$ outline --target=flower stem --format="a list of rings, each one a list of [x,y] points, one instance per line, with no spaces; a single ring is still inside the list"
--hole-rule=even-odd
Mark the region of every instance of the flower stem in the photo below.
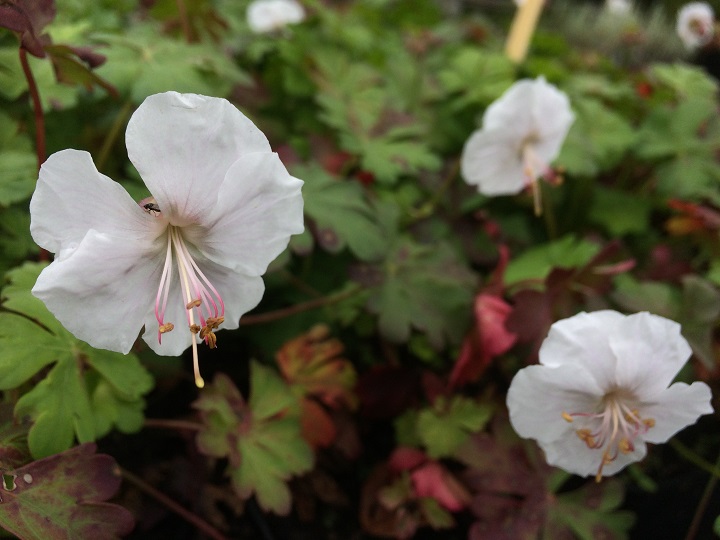
[[[187,43],[191,43],[193,41],[192,36],[191,27],[190,27],[187,9],[184,0],[176,0],[176,4],[177,6],[180,23],[182,28],[183,34]]]
[[[178,430],[182,430],[199,431],[203,426],[202,424],[195,422],[181,420],[161,419],[153,419],[149,418],[144,421],[144,426],[147,427],[164,428]]]
[[[43,110],[37,85],[28,61],[26,49],[19,47],[19,57],[23,72],[25,76],[33,105],[35,127],[36,151],[38,166],[38,171],[46,158],[46,149],[45,126]]]
[[[712,495],[718,483],[718,475],[712,473],[706,485],[697,507],[694,515],[687,532],[684,540],[692,540],[696,537],[703,517],[706,511]],[[719,453],[714,466],[716,470],[720,469],[720,453]],[[673,444],[673,445],[677,451],[677,447]]]
[[[336,303],[353,296],[362,290],[360,286],[353,286],[348,289],[334,294],[311,300],[273,311],[252,315],[246,315],[241,320],[241,325],[246,325],[259,324],[276,321],[305,311],[308,311]]]
[[[424,203],[418,208],[413,210],[410,215],[410,224],[411,224],[429,217],[435,210],[442,197],[450,187],[457,176],[460,169],[460,159],[456,158],[450,165],[438,188],[428,201]]]
[[[546,0],[526,0],[522,5],[518,7],[510,29],[509,35],[506,42],[505,51],[506,56],[513,62],[517,64],[521,63],[525,60],[532,35],[534,34],[536,26]]]
[[[210,524],[194,513],[188,510],[137,476],[124,469],[120,468],[123,478],[179,516],[194,526],[203,533],[214,540],[228,540],[223,534]]]
[[[118,136],[128,117],[132,109],[132,102],[128,100],[118,112],[111,128],[104,140],[96,162],[98,170],[102,170],[109,156],[110,152],[116,141]]]

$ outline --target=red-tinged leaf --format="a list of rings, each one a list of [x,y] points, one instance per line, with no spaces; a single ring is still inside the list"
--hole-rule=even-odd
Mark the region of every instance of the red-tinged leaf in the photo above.
[[[93,72],[91,68],[104,63],[105,56],[94,53],[88,48],[75,48],[64,45],[47,45],[44,50],[51,58],[58,82],[72,85],[79,84],[90,90],[95,86],[101,87],[114,97],[119,95],[116,88]],[[78,51],[84,55],[79,56]]]
[[[415,492],[418,497],[427,497],[435,499],[441,506],[453,512],[460,511],[470,503],[471,497],[468,491],[446,468],[436,461],[429,461],[411,472],[411,478]]]
[[[400,447],[395,450],[390,457],[388,463],[389,467],[395,472],[399,472],[412,469],[426,462],[428,459],[425,453],[419,449],[408,447]]]
[[[450,383],[454,386],[461,386],[469,382],[476,382],[495,357],[508,351],[517,341],[517,334],[508,330],[506,322],[512,312],[513,308],[499,296],[483,293],[476,297],[474,309],[475,315],[475,325],[471,333],[465,341],[458,359],[450,376]]]
[[[314,448],[322,448],[330,446],[334,441],[337,434],[337,430],[332,419],[322,405],[311,399],[305,399],[301,400],[301,426],[303,438]]]
[[[45,56],[44,46],[50,42],[48,35],[42,35],[42,29],[54,19],[56,13],[54,0],[5,0],[0,7],[0,26],[18,33],[21,39],[21,47],[33,55],[41,58]]]
[[[14,489],[5,481],[0,492],[0,526],[25,540],[74,540],[78,539],[111,540],[121,538],[134,528],[133,514],[120,506],[104,502],[117,493],[121,480],[117,466],[113,458],[107,455],[95,454],[96,444],[87,443],[61,453],[31,463],[13,471]]]
[[[363,487],[360,504],[360,519],[363,529],[370,534],[377,536],[403,539],[412,537],[420,526],[426,525],[427,521],[412,499],[412,489],[407,475],[396,478],[386,465],[380,465],[370,474]]]
[[[419,393],[421,389],[420,382],[420,371],[405,367],[383,366],[374,366],[371,370],[363,374],[358,381],[357,392],[361,405],[361,413],[370,418],[394,418],[418,401]]]
[[[353,391],[356,381],[356,374],[352,365],[347,359],[340,357],[344,350],[344,346],[339,340],[329,337],[329,329],[323,325],[317,325],[308,332],[286,343],[278,352],[276,356],[277,363],[284,378],[292,387],[299,388],[303,396],[312,396],[331,408],[348,407],[352,409],[357,406],[357,399]]]
[[[496,419],[493,425],[493,433],[476,434],[455,456],[470,467],[463,475],[463,480],[473,493],[470,509],[478,520],[471,528],[469,534],[469,540],[536,540],[545,523],[550,499],[546,484],[550,469],[541,458],[530,460],[523,443],[513,432],[506,420]]]

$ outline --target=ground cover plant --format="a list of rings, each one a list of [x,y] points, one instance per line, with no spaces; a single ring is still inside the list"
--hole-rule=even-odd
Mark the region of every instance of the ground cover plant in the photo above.
[[[720,439],[716,414],[720,303],[720,124],[714,59],[720,47],[711,6],[606,4],[409,0],[158,0],[152,1],[0,0],[0,391],[0,527],[17,538],[522,539],[711,538],[720,534]]]

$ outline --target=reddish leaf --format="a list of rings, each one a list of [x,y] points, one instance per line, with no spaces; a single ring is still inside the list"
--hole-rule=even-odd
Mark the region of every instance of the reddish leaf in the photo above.
[[[424,452],[416,448],[404,447],[400,447],[395,450],[390,457],[388,463],[390,468],[395,472],[399,472],[412,469],[426,462],[428,458]]]
[[[513,308],[499,296],[483,293],[476,297],[474,309],[475,313],[475,327],[464,343],[459,357],[450,376],[450,385],[457,386],[476,381],[489,365],[493,358],[508,351],[515,343],[517,339],[517,334],[507,329],[506,322]]]
[[[313,396],[329,407],[334,408],[344,406],[355,408],[357,399],[353,391],[356,380],[355,370],[347,359],[340,357],[344,350],[344,346],[339,340],[329,337],[329,329],[323,325],[317,325],[308,332],[284,344],[275,357],[284,379],[292,386],[301,389],[303,396]]]
[[[130,532],[134,526],[133,515],[121,506],[104,502],[116,493],[120,485],[121,479],[114,459],[107,455],[95,454],[96,444],[87,443],[61,453],[34,462],[13,471],[14,487],[8,481],[8,473],[4,473],[5,481],[0,492],[0,526],[25,540],[72,540],[77,539],[110,540],[120,538]]]
[[[420,372],[411,368],[388,366],[374,366],[371,370],[361,376],[357,386],[357,394],[362,405],[361,409],[364,415],[370,418],[394,418],[417,401],[420,388]]]
[[[314,448],[328,447],[333,443],[337,434],[337,430],[332,419],[323,407],[315,401],[311,399],[303,399],[301,402],[301,428],[303,438]]]
[[[44,45],[49,43],[49,37],[41,34],[44,27],[55,18],[55,7],[54,0],[4,0],[0,6],[0,26],[18,33],[21,40],[21,47],[33,55],[41,58],[45,56]]]
[[[92,72],[90,69],[105,62],[105,57],[96,53],[85,47],[72,47],[64,45],[45,45],[45,52],[50,55],[56,75],[57,81],[68,84],[82,84],[88,91],[94,86],[101,87],[114,97],[118,97],[118,92],[111,84]]]
[[[430,461],[412,471],[411,478],[415,492],[418,497],[429,497],[434,499],[443,507],[453,512],[460,511],[470,503],[471,496],[467,490],[446,468],[436,461]]]

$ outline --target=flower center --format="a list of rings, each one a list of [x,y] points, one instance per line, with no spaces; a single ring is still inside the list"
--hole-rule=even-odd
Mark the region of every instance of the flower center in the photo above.
[[[618,391],[611,391],[605,395],[599,408],[599,412],[592,413],[584,412],[562,413],[562,417],[569,423],[581,419],[584,427],[576,430],[577,436],[591,449],[603,449],[602,458],[596,476],[596,481],[601,482],[603,467],[615,460],[620,453],[625,454],[631,453],[635,450],[634,440],[640,435],[647,433],[655,424],[655,420],[651,418],[642,418],[638,410],[628,404],[633,400],[626,393]]]
[[[182,228],[168,224],[166,258],[155,302],[155,313],[158,324],[158,339],[161,344],[162,334],[173,330],[175,324],[165,321],[165,315],[172,278],[174,263],[177,267],[181,288],[182,301],[185,306],[188,328],[192,335],[192,346],[195,383],[201,389],[205,384],[200,374],[197,347],[198,336],[211,348],[215,348],[217,339],[214,332],[224,320],[224,304],[218,292],[202,272],[193,257],[182,235]]]
[[[549,166],[537,154],[534,147],[538,140],[537,134],[531,133],[523,139],[519,152],[523,167],[526,182],[531,188],[533,195],[535,215],[539,216],[542,212],[541,197],[541,191],[538,182],[538,178],[549,171]]]

